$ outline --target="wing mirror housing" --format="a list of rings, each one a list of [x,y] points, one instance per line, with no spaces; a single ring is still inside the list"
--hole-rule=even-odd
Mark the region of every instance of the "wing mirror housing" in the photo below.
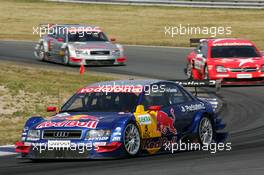
[[[151,111],[160,111],[161,110],[161,106],[157,105],[156,106],[152,106],[148,107],[148,110]]]
[[[47,112],[57,112],[57,107],[53,106],[48,106],[47,108]]]
[[[202,58],[203,56],[204,55],[200,53],[198,54],[197,55],[198,58]]]
[[[115,42],[116,40],[116,38],[110,38],[111,43],[112,42]]]

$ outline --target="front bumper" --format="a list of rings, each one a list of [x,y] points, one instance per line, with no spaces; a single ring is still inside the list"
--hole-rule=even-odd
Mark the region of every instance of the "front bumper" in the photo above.
[[[105,65],[125,65],[125,63],[127,59],[127,57],[104,57],[100,58],[95,57],[83,58],[70,57],[69,62],[69,64],[74,65]]]
[[[49,159],[105,159],[109,158],[111,159],[116,158],[120,158],[125,156],[125,151],[124,151],[121,143],[117,142],[108,143],[106,146],[98,148],[97,151],[93,146],[92,150],[91,147],[87,148],[87,142],[72,142],[79,146],[75,147],[56,147],[50,148],[47,146],[47,142],[37,142],[33,143],[29,142],[17,142],[16,145],[16,150],[19,154],[17,158],[22,159],[44,159],[42,160]]]
[[[259,84],[263,84],[264,82],[264,72],[229,72],[225,73],[214,73],[210,75],[210,79],[213,80],[217,80],[222,79],[222,84],[227,85],[238,85],[242,84],[244,85]]]

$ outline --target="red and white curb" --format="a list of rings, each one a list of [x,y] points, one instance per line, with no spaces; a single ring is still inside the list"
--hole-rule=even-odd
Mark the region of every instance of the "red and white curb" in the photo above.
[[[15,152],[15,145],[2,145],[4,146],[0,146],[0,156],[14,155],[18,153]]]

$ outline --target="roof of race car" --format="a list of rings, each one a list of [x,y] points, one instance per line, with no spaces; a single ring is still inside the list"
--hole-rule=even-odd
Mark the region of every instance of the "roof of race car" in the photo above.
[[[150,80],[125,80],[109,81],[91,84],[86,87],[80,89],[77,93],[81,93],[100,92],[115,92],[136,93],[140,93],[143,91],[143,87],[153,84],[154,83],[163,82],[165,81],[153,79],[148,79]]]
[[[248,46],[252,46],[254,44],[250,41],[245,39],[231,38],[217,38],[219,39],[213,38],[215,39],[206,39],[208,42],[209,43],[213,45],[214,46],[226,46],[237,45],[235,46],[239,45],[244,46],[244,45]]]
[[[140,79],[136,80],[120,80],[108,81],[96,83],[89,85],[86,87],[102,86],[106,86],[106,85],[111,86],[118,85],[116,86],[127,85],[138,85],[142,86],[151,85],[151,84],[161,82],[161,81],[164,82],[164,81],[156,79]]]
[[[69,28],[74,27],[78,28],[79,27],[86,27],[89,28],[87,27],[93,28],[98,27],[99,29],[99,27],[94,25],[90,25],[76,24],[56,24],[52,26],[55,27],[64,27]]]

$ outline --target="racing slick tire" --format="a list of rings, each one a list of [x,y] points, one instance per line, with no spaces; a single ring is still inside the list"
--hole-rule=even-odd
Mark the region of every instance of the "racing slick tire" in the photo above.
[[[213,136],[214,132],[211,120],[207,116],[203,116],[205,117],[202,117],[199,123],[198,128],[198,134],[197,132],[198,138],[198,142],[203,145],[206,144],[211,144],[213,140]]]
[[[210,78],[208,68],[209,67],[205,66],[204,71],[204,78],[202,79],[206,80],[209,80]]]
[[[46,61],[47,55],[44,48],[44,44],[42,42],[39,47],[39,52],[38,50],[39,54],[39,59],[42,61]]]
[[[125,128],[124,130],[123,137],[123,145],[126,152],[128,156],[134,156],[138,155],[141,149],[141,140],[139,130],[136,124],[132,123],[128,123]]]
[[[69,62],[70,56],[68,48],[66,48],[65,51],[62,61],[64,65],[69,65]]]
[[[186,74],[189,80],[193,80],[193,71],[192,64],[190,63],[188,63],[186,67]]]

